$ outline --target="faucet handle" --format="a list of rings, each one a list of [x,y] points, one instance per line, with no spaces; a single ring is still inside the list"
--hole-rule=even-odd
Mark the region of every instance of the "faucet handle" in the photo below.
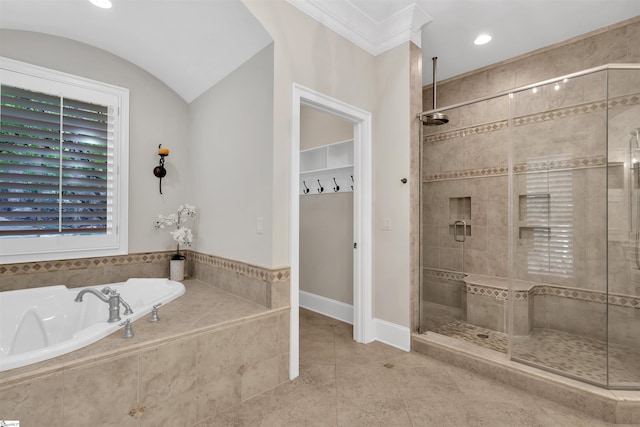
[[[163,304],[161,303],[159,303],[152,306],[152,308],[151,317],[147,320],[150,322],[158,322],[160,319],[158,315],[158,307]]]
[[[117,291],[116,291],[108,286],[106,286],[101,290],[101,294],[102,293],[106,295],[112,295],[117,294]]]
[[[120,326],[124,326],[124,330],[122,336],[122,338],[128,339],[133,337],[134,335],[132,328],[132,324],[130,319],[128,319],[124,322],[120,323]]]

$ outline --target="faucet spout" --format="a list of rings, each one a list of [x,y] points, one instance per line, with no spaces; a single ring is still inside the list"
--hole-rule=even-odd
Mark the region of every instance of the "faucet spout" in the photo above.
[[[102,293],[92,288],[88,288],[81,290],[78,294],[75,299],[75,302],[82,302],[83,300],[83,296],[88,293],[92,294],[99,298],[101,300],[106,303],[109,303],[109,297],[108,297]]]
[[[84,295],[88,293],[94,295],[109,305],[109,317],[108,322],[111,323],[121,321],[119,309],[120,302],[123,301],[119,294],[114,290],[107,287],[100,292],[92,288],[87,288],[80,291],[76,297],[74,302],[82,302]],[[128,311],[131,311],[130,307],[128,307]]]

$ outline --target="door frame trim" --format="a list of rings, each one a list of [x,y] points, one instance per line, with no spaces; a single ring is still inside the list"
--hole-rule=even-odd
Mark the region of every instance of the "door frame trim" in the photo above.
[[[290,304],[291,308],[290,325],[289,379],[295,379],[299,374],[299,232],[300,219],[299,204],[300,186],[299,182],[300,164],[300,106],[307,106],[333,115],[353,123],[354,129],[354,241],[358,245],[354,252],[354,317],[353,322],[354,340],[363,343],[374,341],[374,328],[372,314],[372,114],[349,104],[293,82],[292,95],[291,130],[290,207]]]

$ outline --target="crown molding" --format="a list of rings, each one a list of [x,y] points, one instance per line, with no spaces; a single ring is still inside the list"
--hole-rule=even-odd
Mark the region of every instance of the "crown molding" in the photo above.
[[[409,40],[421,48],[421,30],[424,25],[432,20],[415,2],[380,22],[376,21],[348,1],[298,0],[286,0],[292,5],[371,54],[376,56]]]

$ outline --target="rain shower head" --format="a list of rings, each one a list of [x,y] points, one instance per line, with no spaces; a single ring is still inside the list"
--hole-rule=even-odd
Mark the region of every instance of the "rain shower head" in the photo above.
[[[447,115],[442,113],[432,113],[424,116],[422,118],[423,123],[428,126],[436,126],[448,123],[449,120]]]
[[[434,112],[435,113],[427,114],[421,117],[423,124],[430,126],[436,126],[445,124],[449,122],[448,116],[444,113]],[[436,93],[437,89],[437,80],[436,76],[437,70],[437,57],[432,57],[433,65],[433,88],[432,90],[433,108],[434,111],[437,107],[437,97]]]

